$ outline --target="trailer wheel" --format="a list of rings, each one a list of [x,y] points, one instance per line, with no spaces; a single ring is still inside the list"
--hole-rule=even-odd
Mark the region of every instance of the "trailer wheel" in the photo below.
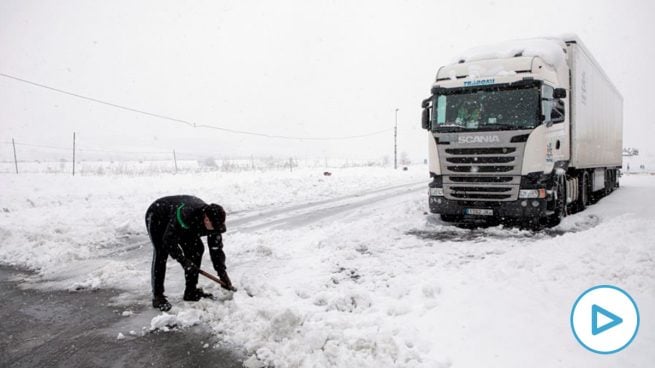
[[[549,216],[547,223],[547,227],[552,227],[557,226],[566,215],[566,209],[567,205],[566,200],[566,180],[564,175],[560,175],[557,179],[554,189],[555,197],[553,200],[554,202],[553,208],[554,212],[553,214]]]
[[[578,200],[577,211],[580,212],[586,209],[586,208],[590,203],[589,197],[590,189],[589,184],[590,184],[588,172],[584,171],[580,176],[579,187],[579,196]]]
[[[608,194],[613,192],[617,187],[618,189],[618,170],[614,169],[613,169],[608,172],[610,173],[609,178],[608,188],[609,190]]]
[[[608,195],[612,192],[613,188],[612,177],[612,171],[614,170],[606,170],[606,173],[605,178],[606,178],[605,182],[604,195],[602,196],[606,196]]]

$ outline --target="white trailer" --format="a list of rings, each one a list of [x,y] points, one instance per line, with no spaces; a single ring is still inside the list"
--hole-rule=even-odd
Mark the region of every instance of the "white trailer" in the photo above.
[[[619,92],[590,53],[578,39],[571,39],[567,42],[571,72],[571,118],[573,123],[571,127],[571,167],[580,169],[595,168],[592,186],[594,191],[602,190],[605,185],[606,167],[622,167],[622,98]]]
[[[622,97],[605,73],[576,36],[513,41],[490,47],[476,48],[465,53],[454,62],[439,69],[429,98],[423,101],[423,127],[428,130],[431,183],[429,199],[431,212],[441,214],[443,219],[456,221],[466,218],[511,218],[538,224],[556,224],[568,213],[581,210],[618,186],[619,170],[622,164]]]

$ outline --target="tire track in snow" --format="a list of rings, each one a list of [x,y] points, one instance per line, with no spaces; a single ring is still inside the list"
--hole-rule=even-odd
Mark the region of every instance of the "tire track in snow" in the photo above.
[[[421,190],[427,190],[427,182],[417,182],[394,186],[332,199],[298,205],[242,217],[228,222],[228,229],[233,228],[227,232],[249,232],[264,229],[292,229],[301,227],[341,213],[349,211],[385,200]]]
[[[228,213],[227,226],[227,235],[237,232],[250,232],[268,228],[273,229],[292,229],[307,225],[338,214],[402,195],[420,190],[427,189],[427,181],[420,181],[376,189],[324,200],[293,205],[281,208],[245,211],[238,211],[241,216],[231,219]],[[110,258],[114,257],[125,259],[133,257],[137,254],[143,254],[143,257],[151,251],[150,241],[145,233],[135,235],[113,250],[103,254],[98,258]]]

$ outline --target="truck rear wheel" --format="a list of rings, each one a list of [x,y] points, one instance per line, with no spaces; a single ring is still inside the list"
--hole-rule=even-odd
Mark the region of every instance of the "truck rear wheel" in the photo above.
[[[579,181],[579,195],[577,207],[577,212],[580,212],[586,209],[586,208],[590,203],[589,197],[590,191],[589,183],[590,184],[588,172],[585,171],[581,173]]]
[[[555,198],[553,200],[553,209],[554,213],[548,217],[547,222],[547,227],[552,227],[557,226],[566,215],[567,200],[566,199],[566,180],[564,175],[560,175],[557,179],[555,184],[554,191]]]

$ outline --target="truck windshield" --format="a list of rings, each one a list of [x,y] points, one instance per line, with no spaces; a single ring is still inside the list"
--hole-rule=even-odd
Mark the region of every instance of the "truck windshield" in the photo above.
[[[525,87],[501,89],[497,87],[471,90],[467,89],[456,90],[448,93],[435,95],[435,100],[433,104],[432,123],[432,130],[440,132],[506,130],[531,129],[540,124],[540,90],[538,86],[534,85]]]

